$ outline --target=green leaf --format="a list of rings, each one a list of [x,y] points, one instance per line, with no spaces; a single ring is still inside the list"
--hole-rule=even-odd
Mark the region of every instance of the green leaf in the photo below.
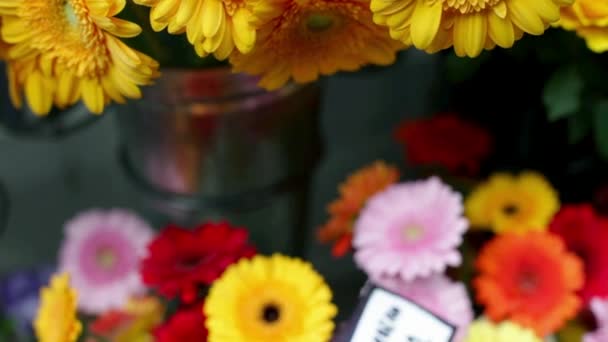
[[[593,108],[594,122],[594,136],[596,144],[596,147],[601,157],[608,160],[608,99],[605,99],[596,103]]]
[[[554,121],[567,117],[577,112],[581,105],[581,96],[584,84],[581,76],[576,68],[572,67],[569,67],[558,70],[547,83],[544,90],[543,100],[548,112],[548,116],[549,120]]]
[[[593,124],[593,115],[589,112],[582,112],[578,114],[571,116],[568,120],[568,136],[570,144],[577,144],[581,142],[590,132]]]

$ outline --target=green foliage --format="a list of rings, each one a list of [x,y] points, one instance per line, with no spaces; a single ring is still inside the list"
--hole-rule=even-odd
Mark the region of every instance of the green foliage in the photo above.
[[[568,119],[568,136],[570,144],[578,144],[590,133],[593,126],[593,117],[592,113],[588,111],[584,111],[576,115],[571,115]]]
[[[583,80],[577,68],[573,66],[568,66],[560,69],[554,73],[545,86],[543,97],[543,101],[547,109],[548,118],[553,121],[568,117],[579,112],[581,105],[581,98],[584,86]]]

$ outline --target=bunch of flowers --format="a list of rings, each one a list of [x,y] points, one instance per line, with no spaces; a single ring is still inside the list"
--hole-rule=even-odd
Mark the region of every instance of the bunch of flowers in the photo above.
[[[190,230],[172,225],[155,234],[145,222],[129,211],[116,210],[91,210],[83,213],[66,223],[65,238],[60,255],[59,273],[53,277],[48,287],[42,289],[39,308],[34,323],[34,331],[39,342],[73,342],[80,338],[87,342],[122,342],[145,341],[173,342],[196,341],[330,341],[334,328],[333,318],[338,311],[332,303],[332,293],[322,277],[306,261],[277,254],[269,257],[257,255],[254,247],[249,243],[247,231],[226,222],[204,223]]]
[[[359,194],[357,205],[350,205],[348,233],[352,235],[353,260],[368,276],[372,283],[410,300],[458,328],[453,341],[540,341],[553,334],[585,341],[602,341],[607,338],[605,324],[608,290],[608,261],[604,246],[608,238],[608,218],[604,217],[590,204],[561,204],[558,192],[541,173],[529,171],[517,173],[500,172],[492,174],[485,180],[476,180],[464,197],[438,178],[386,184],[386,173],[369,171],[374,167],[367,167],[354,173],[340,189],[341,199],[335,203],[343,203],[346,194]],[[462,175],[462,167],[477,170],[481,160],[489,154],[489,133],[451,114],[443,114],[432,118],[407,122],[398,128],[397,141],[405,145],[407,161],[414,165],[429,164],[443,168],[451,175]],[[335,204],[328,207],[331,219],[320,231],[321,238],[335,219]],[[595,332],[585,313],[591,311],[596,319]],[[472,146],[465,141],[477,142],[484,146]],[[469,292],[477,305],[474,312]],[[370,184],[382,184],[371,191]],[[469,178],[475,173],[463,173]],[[355,183],[352,179],[366,180]],[[449,132],[448,126],[457,131]]]
[[[150,32],[145,32],[147,42],[153,41],[162,55],[172,47],[162,45],[164,40],[151,35],[155,31],[184,36],[200,58],[212,55],[218,60],[229,60],[234,70],[260,76],[260,85],[268,89],[277,89],[292,80],[299,83],[315,81],[322,75],[330,75],[340,71],[353,71],[370,64],[385,66],[395,62],[397,52],[412,47],[432,53],[452,47],[458,56],[477,57],[482,51],[496,47],[509,48],[526,34],[541,35],[553,24],[576,30],[587,39],[593,49],[602,51],[604,42],[598,36],[603,28],[602,19],[593,16],[605,10],[591,5],[591,1],[579,3],[571,10],[566,9],[561,22],[560,8],[571,5],[573,0],[543,0],[537,5],[524,0],[465,0],[459,1],[377,0],[206,0],[82,0],[50,1],[42,0],[5,1],[0,7],[2,54],[7,61],[11,98],[16,107],[22,106],[24,96],[33,111],[42,115],[48,113],[53,105],[63,109],[81,99],[92,113],[101,113],[109,102],[122,103],[129,99],[142,97],[140,87],[151,84],[159,75],[159,63],[153,58],[127,45],[122,39],[139,37],[144,18],[149,20]],[[133,16],[138,23],[118,18]],[[151,10],[142,13],[144,6]]]

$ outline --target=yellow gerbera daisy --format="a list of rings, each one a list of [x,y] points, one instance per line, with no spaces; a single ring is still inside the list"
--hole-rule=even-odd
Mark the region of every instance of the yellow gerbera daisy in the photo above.
[[[463,342],[540,342],[543,340],[535,335],[533,331],[519,326],[511,322],[507,321],[499,324],[495,324],[485,319],[481,319],[472,323],[467,336]]]
[[[70,287],[69,274],[55,275],[51,280],[50,287],[43,288],[41,291],[41,300],[37,315],[34,322],[34,329],[39,342],[72,342],[77,340],[82,330],[82,325],[76,316],[77,298],[77,294],[75,290]]]
[[[515,231],[546,230],[548,224],[560,206],[558,195],[556,191],[542,175],[532,172],[523,172],[518,176],[502,173],[495,174],[487,181],[478,186],[468,197],[465,202],[466,214],[470,221],[471,226],[479,228],[489,228],[498,233]]]
[[[346,0],[342,1],[324,0],[250,0],[253,14],[255,18],[254,24],[258,30],[258,41],[252,51],[246,55],[237,53],[231,55],[230,62],[234,65],[234,70],[262,76],[260,85],[268,89],[275,89],[281,87],[291,78],[300,83],[315,81],[320,75],[330,75],[340,71],[354,71],[367,64],[389,65],[394,62],[398,50],[404,48],[403,44],[393,41],[390,37],[387,29],[374,24],[368,2],[363,0]]]
[[[374,13],[374,19],[376,23],[388,26],[392,37],[428,52],[434,52],[454,46],[456,55],[474,57],[479,55],[484,48],[489,49],[497,45],[508,49],[525,33],[541,35],[551,23],[557,22],[560,17],[560,6],[570,4],[575,0],[413,0],[371,0],[371,8]]]
[[[137,36],[141,30],[137,24],[113,17],[124,9],[126,0],[0,0],[0,14],[3,18],[2,37],[6,42],[12,44],[8,54],[9,59],[16,60],[34,70],[35,75],[24,75],[25,83],[15,82],[23,87],[18,92],[24,91],[31,109],[38,114],[47,114],[50,108],[49,102],[54,102],[60,107],[66,107],[81,98],[92,113],[102,113],[105,105],[112,100],[123,104],[126,98],[141,98],[139,86],[151,84],[153,78],[158,76],[158,63],[151,58],[127,46],[118,37],[124,38]]]
[[[562,8],[561,19],[557,25],[569,30],[576,31],[578,35],[585,39],[589,48],[593,51],[599,53],[608,51],[608,2],[601,0],[578,0],[570,7]]]
[[[314,270],[310,264],[298,259],[277,255],[271,257],[257,256],[252,259],[244,259],[229,267],[219,279],[212,286],[205,304],[204,310],[207,317],[206,324],[209,331],[209,342],[328,342],[335,326],[332,320],[338,310],[331,302],[332,293],[320,275]]]
[[[216,58],[222,60],[228,57],[235,47],[242,53],[247,53],[253,48],[256,38],[256,30],[250,25],[251,14],[246,5],[247,0],[134,0],[135,3],[151,7],[150,20],[152,28],[156,31],[161,31],[167,27],[169,33],[178,34],[186,32],[189,42],[194,45],[197,53],[202,57],[210,53],[214,54]]]

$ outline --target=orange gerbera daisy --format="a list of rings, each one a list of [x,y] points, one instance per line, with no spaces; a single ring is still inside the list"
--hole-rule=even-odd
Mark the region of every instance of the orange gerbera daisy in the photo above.
[[[569,319],[575,317],[582,303],[575,293],[582,287],[584,281],[582,261],[575,255],[566,251],[566,246],[558,236],[542,232],[530,232],[525,234],[508,233],[497,237],[486,245],[479,255],[476,266],[480,274],[474,281],[474,286],[477,292],[477,300],[486,307],[485,314],[495,321],[509,320],[534,330],[540,336],[545,336],[557,330]]]
[[[366,203],[369,198],[393,184],[397,182],[399,178],[399,170],[381,161],[378,161],[370,165],[359,170],[348,177],[345,182],[341,184],[339,188],[340,198],[330,203],[327,210],[330,215],[330,219],[326,224],[319,228],[318,235],[318,239],[323,243],[334,241],[335,243],[332,252],[334,256],[339,257],[344,255],[351,249],[352,237],[352,228],[355,220]]]
[[[321,75],[330,75],[340,71],[354,71],[367,64],[388,65],[395,61],[397,51],[406,46],[391,39],[387,28],[374,24],[368,1],[360,0],[344,0],[340,1],[328,0],[250,0],[251,11],[255,20],[252,24],[258,29],[258,38],[252,52],[245,54],[235,52],[230,58],[235,70],[261,76],[260,85],[268,89],[277,89],[293,78],[297,83],[314,82]]]

